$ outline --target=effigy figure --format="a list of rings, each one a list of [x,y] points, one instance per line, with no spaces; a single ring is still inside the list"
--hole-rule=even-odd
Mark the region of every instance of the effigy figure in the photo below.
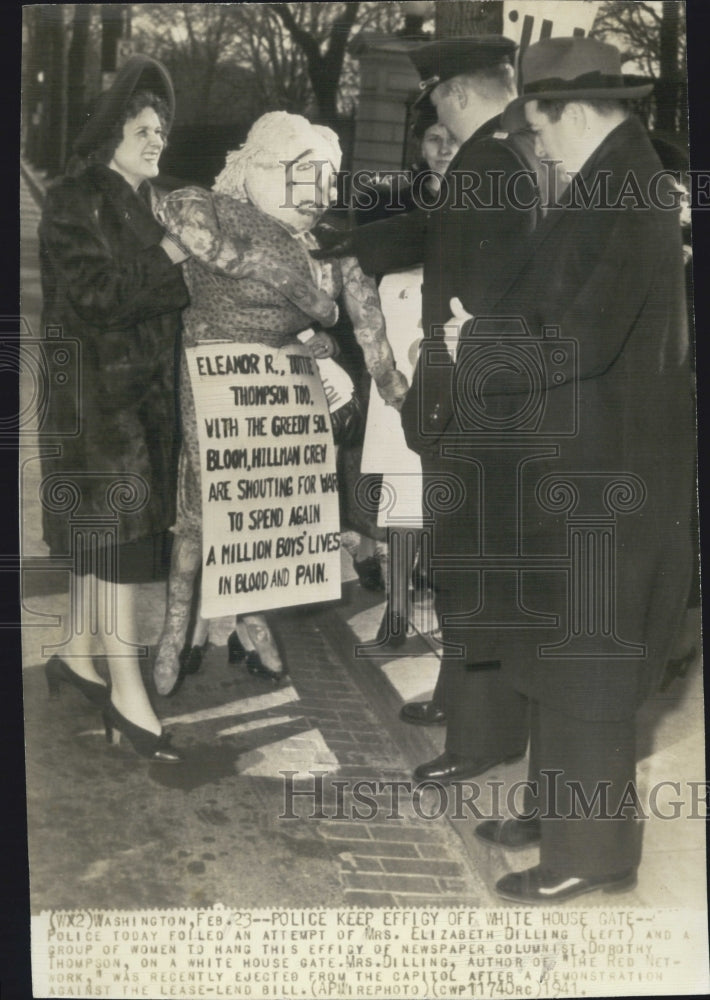
[[[194,187],[173,192],[163,200],[159,214],[168,231],[191,256],[184,269],[192,305],[183,314],[185,347],[216,341],[264,345],[276,349],[299,344],[298,334],[313,331],[305,349],[318,360],[332,356],[336,349],[326,329],[337,321],[339,296],[351,320],[369,372],[384,402],[399,408],[407,388],[406,378],[395,367],[374,281],[365,276],[354,258],[315,261],[308,252],[319,245],[310,231],[329,205],[342,155],[335,132],[283,111],[263,115],[252,127],[242,148],[229,154],[211,192]],[[183,678],[190,651],[183,652],[195,579],[201,556],[202,522],[199,449],[195,408],[187,366],[183,357],[180,390],[184,441],[179,470],[178,507],[166,618],[154,670],[156,688],[160,694],[170,694]],[[250,671],[279,681],[286,669],[266,619],[261,613],[240,616],[229,642],[230,662],[245,660]]]

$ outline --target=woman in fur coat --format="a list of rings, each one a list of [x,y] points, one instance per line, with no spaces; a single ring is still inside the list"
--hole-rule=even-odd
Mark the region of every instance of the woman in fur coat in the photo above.
[[[40,228],[43,327],[51,344],[48,409],[41,431],[43,528],[51,557],[72,558],[71,609],[72,633],[60,656],[54,655],[45,666],[50,694],[56,696],[62,683],[71,683],[102,711],[108,739],[123,732],[140,755],[160,763],[180,761],[148,699],[135,650],[135,584],[151,578],[153,563],[174,517],[174,469],[177,440],[174,368],[181,309],[189,300],[179,264],[186,256],[152,214],[155,196],[151,186],[174,112],[173,86],[164,66],[145,56],[135,56],[124,65],[86,123],[75,145],[74,169],[47,191]],[[110,686],[94,667],[96,657],[107,658]],[[76,350],[76,372],[69,372],[67,358]]]

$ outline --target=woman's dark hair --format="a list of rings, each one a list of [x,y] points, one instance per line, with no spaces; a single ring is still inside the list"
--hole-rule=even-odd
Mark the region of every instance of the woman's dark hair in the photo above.
[[[430,102],[424,101],[413,117],[411,128],[412,135],[420,144],[426,131],[433,125],[438,123],[438,117],[436,109]]]
[[[152,91],[140,90],[133,93],[123,109],[123,114],[117,121],[109,137],[91,153],[88,159],[93,162],[108,164],[123,139],[123,130],[125,123],[138,116],[147,107],[152,108],[156,113],[162,125],[165,135],[164,149],[167,144],[168,123],[170,118],[169,108],[165,100]]]

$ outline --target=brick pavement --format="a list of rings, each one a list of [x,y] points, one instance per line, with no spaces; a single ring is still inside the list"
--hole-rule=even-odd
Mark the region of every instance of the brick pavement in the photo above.
[[[370,701],[348,672],[348,646],[341,643],[347,654],[338,656],[331,633],[338,610],[334,609],[301,618],[301,622],[314,621],[314,631],[304,629],[294,653],[293,673],[303,712],[318,728],[339,762],[336,771],[324,777],[325,818],[316,820],[318,834],[337,850],[345,904],[382,905],[448,905],[480,903],[487,894],[459,840],[446,821],[427,820],[413,813],[406,790],[399,803],[393,799],[392,782],[409,782],[413,764],[396,740],[392,716],[377,695],[373,682]],[[314,792],[314,782],[310,779],[295,784],[295,789]],[[303,808],[312,810],[313,797],[302,798]],[[356,783],[367,782],[358,794]],[[351,633],[350,651],[356,640]],[[368,668],[374,675],[375,665]]]

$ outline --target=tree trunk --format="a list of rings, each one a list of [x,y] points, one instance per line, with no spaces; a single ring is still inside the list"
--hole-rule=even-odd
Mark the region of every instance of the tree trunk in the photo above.
[[[49,177],[55,176],[63,169],[65,157],[66,119],[66,80],[64,10],[63,5],[47,5],[39,8],[41,15],[39,21],[41,28],[38,39],[41,55],[42,71],[44,75],[38,165],[45,169]]]
[[[660,76],[655,88],[657,120],[656,128],[673,131],[677,129],[679,90],[678,56],[679,42],[679,6],[676,0],[664,0],[662,7],[662,19],[660,31]]]
[[[495,33],[501,35],[503,28],[503,3],[499,0],[449,0],[440,0],[435,6],[435,32],[437,38],[442,38]]]
[[[337,92],[339,73],[335,77],[331,67],[321,66],[311,66],[309,76],[317,106],[317,112],[314,118],[318,123],[337,130],[339,116],[337,109]]]
[[[115,72],[117,67],[118,42],[124,35],[124,25],[126,18],[126,4],[101,4],[102,37],[102,53],[101,64],[102,72]]]
[[[86,110],[86,82],[85,77],[91,7],[87,4],[75,4],[72,35],[67,58],[67,143],[70,148],[82,126]]]
[[[42,87],[37,75],[42,69],[42,62],[39,47],[39,35],[40,31],[38,7],[34,5],[25,7],[23,13],[23,31],[26,42],[25,55],[22,62],[22,130],[24,156],[31,163],[36,163],[39,152],[39,122]]]

